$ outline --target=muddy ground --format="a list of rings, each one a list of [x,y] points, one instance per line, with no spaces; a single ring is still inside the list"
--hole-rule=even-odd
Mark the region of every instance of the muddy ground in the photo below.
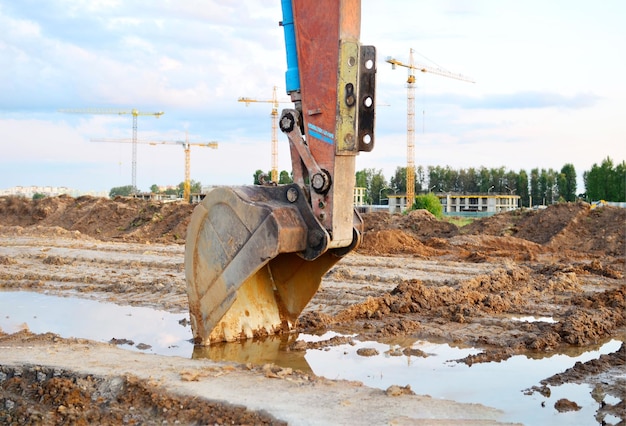
[[[364,214],[365,230],[362,247],[347,256],[325,276],[321,288],[300,318],[299,331],[344,330],[357,334],[356,339],[382,340],[402,336],[468,344],[484,350],[461,361],[469,364],[504,359],[517,354],[545,353],[567,349],[580,351],[611,338],[624,341],[626,336],[626,210],[608,206],[592,209],[586,203],[566,203],[535,211],[515,211],[477,220],[461,228],[421,210],[406,215]],[[335,415],[402,424],[438,417],[433,413],[419,417],[434,405],[402,388],[378,393],[351,383],[342,387],[306,373],[265,366],[247,366],[180,360],[175,380],[149,369],[128,368],[128,363],[92,364],[77,349],[89,351],[89,359],[114,351],[117,361],[132,355],[114,346],[48,335],[33,335],[26,330],[10,335],[0,332],[0,423],[54,424],[63,422],[153,424],[165,422],[234,424],[305,423],[306,407],[280,406],[258,398],[233,407],[222,402],[239,399],[220,398],[206,389],[191,391],[189,386],[230,377],[230,388],[252,380],[260,390],[281,383],[275,394],[295,395],[293,385],[318,397],[335,393]],[[0,197],[0,290],[24,290],[162,309],[175,313],[187,313],[183,260],[185,233],[192,206],[130,199],[76,198],[62,196],[34,201],[16,197]],[[542,392],[542,385],[571,382],[592,384],[597,395],[611,395],[621,402],[601,406],[596,419],[608,413],[626,422],[626,353],[623,344],[620,350],[548,378],[531,391]],[[465,419],[468,424],[484,424],[498,419],[489,409],[477,412],[451,404],[438,414],[443,418]],[[370,398],[370,408],[380,406],[375,419],[349,403],[337,404],[346,395]],[[339,342],[306,343],[298,341],[289,349],[298,351]],[[556,322],[510,321],[513,316],[552,317]],[[183,396],[198,391],[192,400]]]

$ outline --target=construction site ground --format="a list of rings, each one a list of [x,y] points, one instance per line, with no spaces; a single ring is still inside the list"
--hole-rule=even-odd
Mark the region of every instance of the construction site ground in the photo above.
[[[586,203],[560,203],[541,210],[518,210],[475,220],[462,228],[422,210],[403,215],[364,213],[365,230],[362,245],[327,273],[318,292],[299,319],[298,332],[317,333],[326,330],[343,330],[351,339],[380,341],[409,337],[469,345],[482,351],[460,361],[469,365],[504,360],[518,354],[542,354],[573,348],[584,350],[613,338],[622,342],[620,349],[542,380],[534,391],[559,383],[587,383],[597,395],[611,395],[610,404],[599,400],[598,423],[606,416],[626,423],[626,281],[626,209],[606,206],[593,209]],[[148,354],[122,349],[124,345],[31,332],[26,325],[16,332],[0,331],[0,423],[5,424],[398,424],[497,424],[503,413],[486,406],[441,400],[413,393],[403,382],[384,390],[370,388],[357,382],[325,379],[310,372],[282,367]],[[0,291],[25,291],[161,309],[173,313],[188,313],[184,269],[184,246],[186,229],[193,206],[179,202],[165,203],[128,198],[60,197],[34,200],[17,197],[0,197]],[[318,342],[295,341],[287,350],[300,351],[345,343],[346,337]],[[554,321],[511,321],[511,316],[548,317]],[[575,402],[564,400],[557,409],[569,410]]]

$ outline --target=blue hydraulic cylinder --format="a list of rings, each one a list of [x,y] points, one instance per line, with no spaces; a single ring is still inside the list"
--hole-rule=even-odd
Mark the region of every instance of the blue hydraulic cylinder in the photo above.
[[[295,32],[294,23],[292,4],[292,0],[281,0],[283,17],[282,24],[284,31],[285,42],[287,62],[287,70],[285,75],[286,83],[286,91],[289,93],[300,90],[300,82],[298,64],[298,59]]]

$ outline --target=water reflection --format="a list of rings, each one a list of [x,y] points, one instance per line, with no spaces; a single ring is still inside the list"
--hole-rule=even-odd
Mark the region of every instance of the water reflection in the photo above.
[[[192,357],[195,359],[205,358],[217,361],[232,361],[246,364],[263,365],[268,363],[272,363],[286,368],[290,368],[308,373],[314,373],[306,360],[304,351],[295,351],[289,350],[289,346],[298,339],[298,335],[292,334],[293,335],[275,336],[271,336],[261,340],[249,340],[241,342],[229,343],[219,343],[208,346],[195,346]]]
[[[550,387],[551,394],[545,397],[537,392],[525,396],[524,391],[538,385],[541,380],[572,367],[577,362],[584,362],[618,350],[622,342],[616,339],[602,342],[593,347],[573,347],[565,353],[538,353],[514,356],[504,361],[467,365],[453,361],[480,352],[479,349],[403,337],[382,342],[347,339],[349,343],[319,345],[319,349],[289,350],[295,342],[323,342],[347,335],[329,331],[321,335],[298,335],[276,336],[265,339],[193,348],[187,314],[174,314],[153,309],[124,306],[82,299],[58,297],[29,292],[0,292],[0,329],[9,334],[27,326],[34,333],[52,332],[65,337],[75,337],[107,342],[114,338],[133,342],[119,346],[131,350],[160,354],[257,364],[271,363],[334,379],[358,380],[369,386],[384,389],[392,385],[409,385],[418,394],[470,403],[479,403],[503,410],[507,414],[503,420],[531,424],[599,424],[595,418],[600,402],[593,399],[589,385],[569,384]],[[559,398],[568,398],[583,407],[578,412],[558,413],[553,407]],[[368,349],[373,356],[363,356],[359,349]],[[610,425],[614,416],[606,416],[603,421]],[[605,400],[600,403],[611,403],[615,401]],[[143,343],[148,349],[140,349]]]
[[[125,306],[83,299],[52,296],[38,293],[17,291],[19,292],[0,292],[0,329],[7,333],[12,333],[24,328],[36,333],[52,332],[63,337],[85,338],[102,342],[110,342],[113,338],[121,342],[120,347],[131,350],[166,355],[190,357],[193,350],[190,327],[185,325],[188,314],[176,314],[148,308]]]

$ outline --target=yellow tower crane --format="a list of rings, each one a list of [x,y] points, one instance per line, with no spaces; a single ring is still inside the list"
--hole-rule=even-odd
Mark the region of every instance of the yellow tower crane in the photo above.
[[[277,98],[277,87],[273,86],[273,95],[271,100],[260,100],[244,97],[240,97],[237,101],[246,103],[246,108],[251,103],[271,103],[272,105],[271,117],[272,121],[272,134],[271,157],[271,181],[278,183],[278,140],[277,136],[278,118],[278,103],[288,103],[291,101],[279,101]]]
[[[199,142],[189,143],[188,132],[187,131],[185,140],[167,141],[138,140],[134,141],[130,139],[94,138],[90,140],[93,142],[104,142],[127,143],[137,143],[153,145],[164,145],[168,144],[173,145],[180,145],[184,148],[185,156],[185,171],[184,190],[183,197],[186,201],[190,201],[190,152],[191,146],[206,147],[214,149],[218,149],[218,142],[214,141],[208,142]]]
[[[443,69],[420,64],[415,64],[413,56],[414,49],[410,48],[409,63],[408,65],[390,57],[385,61],[391,64],[393,70],[397,65],[408,68],[407,91],[407,159],[406,184],[407,210],[411,210],[415,197],[415,167],[414,163],[415,129],[415,70],[468,82],[474,83],[474,81],[467,77],[460,74],[456,74]]]
[[[80,108],[78,109],[60,109],[59,112],[67,113],[90,114],[128,115],[132,115],[133,119],[132,136],[132,184],[133,192],[137,191],[136,180],[137,156],[137,116],[155,116],[158,118],[165,113],[163,112],[141,112],[136,109],[124,110],[105,108]]]

